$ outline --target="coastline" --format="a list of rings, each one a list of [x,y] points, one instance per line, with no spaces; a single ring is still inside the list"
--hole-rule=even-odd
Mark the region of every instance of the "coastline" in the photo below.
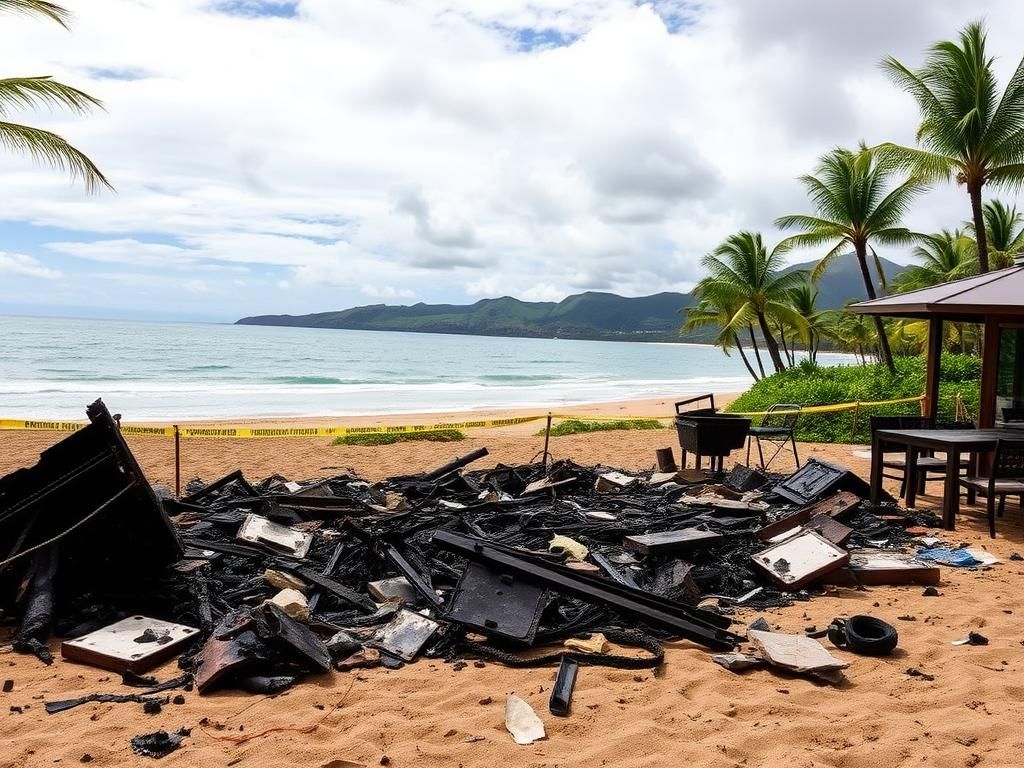
[[[357,416],[311,416],[289,417],[259,416],[232,418],[163,420],[132,420],[128,414],[122,419],[125,425],[148,427],[186,426],[219,427],[229,426],[288,427],[333,426],[388,426],[422,424],[426,425],[457,422],[512,419],[530,416],[544,416],[548,413],[578,417],[615,418],[667,418],[674,415],[674,398],[661,397],[597,402],[552,407],[532,407],[489,408],[439,411],[415,411],[399,413],[369,414]],[[721,409],[737,398],[740,392],[715,392],[715,405]],[[525,427],[537,431],[533,421],[527,423],[493,428],[487,431],[502,430],[515,430]]]

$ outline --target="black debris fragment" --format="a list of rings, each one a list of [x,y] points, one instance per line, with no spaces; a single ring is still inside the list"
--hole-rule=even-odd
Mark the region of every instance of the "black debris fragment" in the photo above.
[[[174,733],[161,730],[148,734],[132,737],[131,746],[134,753],[138,755],[159,759],[164,757],[178,749],[185,738],[190,735],[191,729],[183,728]]]

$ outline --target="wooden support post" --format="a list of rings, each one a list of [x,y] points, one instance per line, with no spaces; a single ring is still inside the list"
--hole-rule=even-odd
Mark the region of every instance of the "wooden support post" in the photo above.
[[[943,333],[943,322],[941,318],[933,315],[930,319],[927,347],[927,363],[925,397],[923,405],[924,415],[934,420],[938,415],[939,387]]]
[[[173,428],[174,430],[175,454],[175,498],[180,500],[181,496],[180,469],[180,433],[179,426],[175,424]]]
[[[663,473],[674,472],[678,471],[678,467],[675,460],[673,450],[671,447],[656,449],[656,459],[659,472]]]
[[[984,327],[984,346],[983,350],[978,427],[983,429],[995,427],[997,380],[999,358],[1000,330],[998,321],[992,318],[987,318]]]

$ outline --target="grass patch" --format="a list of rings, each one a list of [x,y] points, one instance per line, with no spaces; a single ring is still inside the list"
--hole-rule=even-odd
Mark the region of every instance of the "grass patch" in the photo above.
[[[603,420],[598,421],[574,419],[567,419],[553,426],[550,433],[553,436],[560,436],[596,432],[622,430],[641,430],[662,429],[667,426],[656,419],[637,419]],[[537,435],[544,435],[544,430],[540,430]]]
[[[790,403],[805,406],[835,404],[862,401],[880,401],[922,395],[925,382],[925,361],[923,357],[904,357],[895,359],[896,373],[892,373],[883,365],[853,365],[824,367],[803,363],[785,372],[770,376],[755,384],[725,409],[731,412],[760,412],[777,403]],[[866,443],[870,441],[870,415],[912,415],[920,413],[919,403],[907,403],[861,409],[855,429],[853,411],[802,415],[795,430],[797,440],[836,443]],[[947,354],[942,357],[938,421],[955,421],[955,396],[960,393],[972,418],[977,419],[980,390],[980,359],[972,356]],[[759,424],[761,418],[755,416],[752,423]]]
[[[449,429],[433,431],[402,433],[358,433],[336,437],[331,445],[370,446],[389,445],[401,442],[421,441],[438,442],[452,442],[466,439],[465,434],[458,430]]]

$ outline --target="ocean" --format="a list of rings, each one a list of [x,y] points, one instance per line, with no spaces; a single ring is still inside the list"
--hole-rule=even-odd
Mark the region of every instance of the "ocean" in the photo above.
[[[726,357],[718,348],[696,345],[511,338],[185,323],[0,316],[0,418],[83,419],[85,406],[99,396],[128,422],[253,417],[335,416],[531,407],[552,408],[560,405],[744,390],[752,383],[738,356]]]

